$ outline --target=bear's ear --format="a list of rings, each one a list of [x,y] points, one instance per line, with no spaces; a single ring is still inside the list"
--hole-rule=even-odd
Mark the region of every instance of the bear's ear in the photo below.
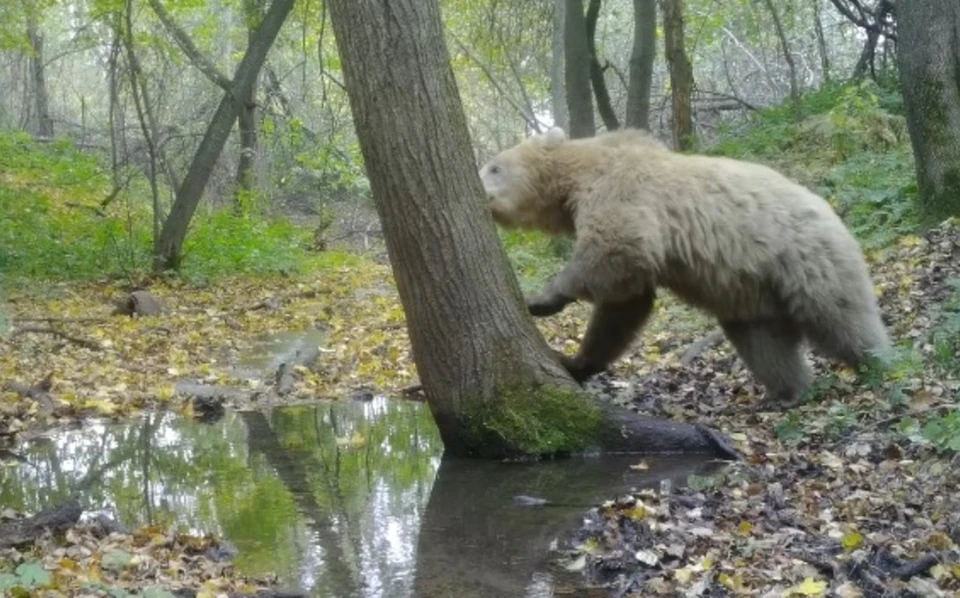
[[[557,126],[553,126],[543,134],[543,141],[545,146],[550,147],[557,145],[566,139],[566,134],[563,128]]]

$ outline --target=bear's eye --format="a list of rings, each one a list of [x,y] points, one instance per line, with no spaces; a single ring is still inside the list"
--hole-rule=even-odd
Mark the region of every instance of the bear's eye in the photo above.
[[[500,170],[500,166],[496,165],[492,165],[489,170],[490,174],[499,174]]]

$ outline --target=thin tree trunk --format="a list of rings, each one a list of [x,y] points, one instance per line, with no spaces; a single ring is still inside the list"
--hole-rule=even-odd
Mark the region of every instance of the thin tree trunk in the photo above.
[[[811,0],[813,8],[815,32],[822,70],[822,74],[824,82],[831,82],[829,53],[826,44],[826,40],[823,28],[820,0]]]
[[[257,86],[258,72],[249,91],[243,94],[236,94],[240,141],[241,145],[236,177],[237,187],[234,198],[236,211],[242,210],[240,199],[241,191],[249,191],[252,183],[252,175],[257,149],[257,121],[255,95]],[[161,22],[193,65],[212,82],[228,93],[234,94],[231,80],[196,46],[186,31],[177,24],[164,6],[161,0],[147,0]],[[244,0],[244,11],[248,34],[248,48],[252,45],[263,15],[263,0]]]
[[[121,180],[119,155],[121,139],[119,137],[123,128],[119,97],[119,57],[122,47],[120,27],[118,23],[113,29],[113,37],[111,44],[108,62],[108,87],[109,107],[108,112],[110,135],[111,171],[113,187],[118,188]]]
[[[879,38],[879,34],[873,30],[869,29],[865,31],[867,38],[865,42],[859,58],[854,68],[851,79],[855,80],[859,80],[866,76],[869,70],[871,76],[875,76],[874,60],[875,60],[876,47]]]
[[[787,63],[790,79],[790,90],[795,119],[799,121],[803,116],[796,65],[783,27],[781,19],[773,0],[765,0],[765,3],[770,13],[774,23],[776,33],[780,43],[782,52]]]
[[[160,239],[160,225],[161,219],[158,187],[157,182],[157,160],[156,143],[157,129],[151,106],[148,97],[148,91],[141,75],[141,69],[134,49],[132,16],[133,4],[132,0],[127,0],[125,4],[124,16],[125,20],[123,41],[127,51],[131,90],[142,133],[148,150],[149,178],[151,189],[153,216],[153,234],[154,254],[158,251]]]
[[[569,124],[564,77],[564,46],[565,0],[553,0],[553,20],[550,75],[551,79],[551,105],[554,118],[554,124],[566,130]]]
[[[254,169],[258,143],[256,102],[257,76],[245,96],[238,96],[238,125],[240,137],[240,153],[236,175],[237,193],[235,199],[235,206],[238,211],[242,208],[240,197],[240,192],[248,192],[253,188]],[[248,31],[248,45],[253,44],[262,15],[263,3],[259,0],[244,0],[244,10]]]
[[[670,72],[672,107],[672,131],[675,148],[685,150],[691,148],[694,142],[691,97],[694,82],[692,68],[685,49],[684,34],[683,0],[663,0],[665,48],[665,53]]]
[[[596,131],[592,98],[590,70],[590,55],[586,32],[586,25],[582,0],[566,0],[565,11],[564,52],[565,62],[565,83],[570,124],[570,138],[592,137]]]
[[[27,29],[27,35],[31,48],[29,63],[33,101],[33,110],[36,123],[35,131],[38,136],[47,138],[54,137],[54,124],[50,112],[48,91],[45,78],[44,55],[44,46],[43,37],[38,28],[38,24],[28,8]]]
[[[633,128],[649,129],[649,115],[653,68],[656,55],[656,37],[657,21],[656,0],[634,0],[634,37],[629,70],[629,83],[627,91],[626,126]]]
[[[600,63],[596,48],[595,38],[596,34],[596,27],[599,16],[602,0],[590,0],[585,20],[587,42],[590,55],[590,79],[594,94],[596,98],[598,111],[605,126],[609,130],[615,130],[620,128],[620,124],[615,112],[605,80],[603,67]]]
[[[731,455],[718,446],[716,437],[700,428],[645,419],[611,405],[597,407],[582,394],[552,354],[527,313],[520,290],[486,208],[476,199],[483,196],[466,122],[445,43],[438,0],[331,0],[329,6],[356,130],[407,323],[416,367],[447,452],[454,455],[504,456],[575,451],[588,446],[614,450],[686,450]]]
[[[947,217],[960,215],[960,5],[954,0],[910,0],[896,4],[898,27],[898,55],[905,112],[915,158],[919,190],[919,209],[926,222],[937,223]]]
[[[188,226],[198,205],[215,164],[219,158],[234,123],[238,119],[239,106],[235,97],[248,97],[269,51],[280,29],[294,5],[294,0],[273,0],[258,30],[255,38],[248,48],[232,79],[231,92],[225,93],[212,119],[196,152],[186,175],[177,191],[176,199],[162,229],[159,251],[155,258],[155,269],[177,269],[180,264],[182,249]]]

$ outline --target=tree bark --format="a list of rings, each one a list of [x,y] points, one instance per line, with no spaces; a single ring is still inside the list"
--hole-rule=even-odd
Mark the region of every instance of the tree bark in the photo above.
[[[54,134],[54,124],[50,114],[49,101],[49,95],[45,78],[43,35],[39,32],[36,18],[32,15],[33,10],[27,7],[27,35],[31,48],[29,59],[29,65],[32,89],[35,124],[35,132],[39,137],[51,138]]]
[[[154,267],[158,270],[179,268],[182,250],[188,226],[198,205],[215,164],[219,158],[239,112],[238,98],[249,96],[268,53],[283,23],[293,7],[295,0],[273,0],[255,36],[234,74],[230,91],[225,92],[196,152],[186,175],[177,191],[175,201],[162,229],[158,253],[155,257]]]
[[[790,91],[792,104],[794,112],[794,116],[797,121],[802,119],[802,109],[796,65],[792,54],[789,45],[781,19],[773,0],[765,0],[765,3],[770,13],[774,23],[776,33],[780,43],[782,52],[787,63],[790,80]]]
[[[693,76],[692,67],[685,50],[684,33],[683,0],[663,0],[665,47],[665,53],[670,72],[672,107],[672,132],[675,149],[685,150],[693,147],[693,125],[691,103],[693,84]]]
[[[587,41],[590,59],[590,80],[597,103],[598,111],[605,126],[609,130],[615,130],[620,128],[620,124],[615,112],[605,80],[603,67],[600,63],[596,48],[595,38],[596,34],[596,27],[599,16],[602,0],[590,0],[585,20]]]
[[[820,58],[823,78],[824,82],[830,82],[831,78],[830,71],[830,63],[826,40],[823,28],[821,8],[821,0],[811,0],[813,9],[815,33],[817,40],[818,51]]]
[[[574,452],[591,448],[642,451],[675,450],[730,455],[712,432],[691,426],[641,418],[612,404],[596,406],[580,391],[549,349],[529,315],[487,208],[482,204],[483,190],[476,169],[468,130],[443,34],[438,0],[331,0],[329,6],[356,130],[403,308],[418,374],[447,452],[462,456],[506,457]]]
[[[657,21],[656,0],[634,0],[634,37],[629,70],[629,83],[627,93],[626,126],[632,128],[649,129],[649,115],[653,68],[656,55],[656,37]]]
[[[239,196],[240,191],[250,191],[253,187],[254,169],[258,143],[256,94],[257,86],[258,72],[246,95],[238,97],[238,125],[240,137],[240,153],[237,170],[236,179],[238,193],[235,199],[235,205],[238,211],[242,208]],[[248,44],[253,45],[257,32],[257,28],[263,16],[263,0],[244,0],[244,14],[247,21],[248,35]]]
[[[896,4],[899,32],[898,55],[905,112],[917,168],[920,213],[927,222],[936,223],[947,217],[960,215],[960,5],[954,0],[911,0]]]
[[[596,130],[593,107],[590,70],[590,55],[586,32],[586,25],[582,0],[565,0],[564,54],[565,60],[565,81],[570,128],[569,135],[572,138],[592,137]]]
[[[564,60],[565,0],[553,0],[553,20],[550,75],[551,79],[551,104],[555,125],[567,130],[569,125],[569,121],[566,100],[566,91],[564,81]]]

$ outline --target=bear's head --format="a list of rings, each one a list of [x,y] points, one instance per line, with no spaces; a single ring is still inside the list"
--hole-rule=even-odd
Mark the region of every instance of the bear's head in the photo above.
[[[568,228],[569,217],[565,212],[562,200],[555,191],[554,161],[550,154],[567,138],[564,129],[553,127],[544,133],[534,135],[515,146],[501,152],[483,165],[479,173],[485,191],[490,200],[489,204],[494,220],[499,224],[506,227],[537,228],[554,233],[562,232]]]

